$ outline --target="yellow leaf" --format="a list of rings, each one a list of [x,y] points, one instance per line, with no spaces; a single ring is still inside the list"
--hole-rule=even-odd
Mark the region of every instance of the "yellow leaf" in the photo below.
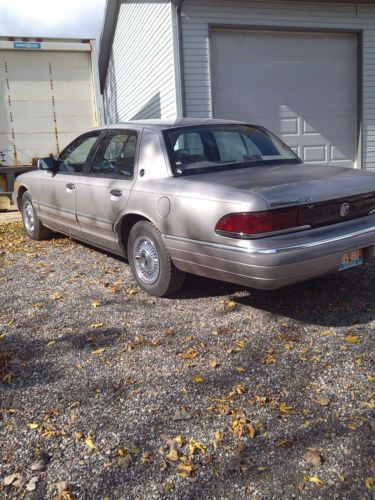
[[[90,438],[89,438],[85,440],[86,445],[90,448],[93,449],[97,449],[97,448],[92,439]]]
[[[183,359],[193,359],[197,357],[198,356],[198,352],[194,349],[190,348],[192,349],[189,349],[183,353],[180,354],[180,357]]]
[[[48,342],[47,345],[47,346],[51,346],[55,344],[56,342],[53,340],[52,340]]]
[[[177,466],[177,470],[179,474],[179,475],[185,478],[190,477],[193,471],[193,467],[194,466],[182,463],[181,463]]]
[[[92,323],[90,326],[90,328],[95,329],[100,328],[104,326],[104,324],[100,322],[101,323]]]
[[[238,304],[234,301],[230,300],[223,300],[222,303],[224,307],[225,308],[232,309],[236,308]]]
[[[242,349],[244,349],[246,345],[247,342],[246,341],[241,339],[238,339],[234,341],[235,344]]]
[[[356,429],[355,425],[351,424],[348,424],[347,427],[348,428],[353,431],[357,430]]]
[[[91,355],[98,355],[104,352],[105,350],[105,348],[101,348],[97,349],[91,352]]]
[[[179,455],[177,451],[174,447],[171,447],[169,453],[166,455],[165,455],[167,459],[173,462],[177,462],[179,459]]]
[[[315,402],[321,405],[322,406],[328,406],[330,403],[330,399],[326,397],[322,396],[321,395]]]
[[[324,336],[330,336],[334,334],[334,332],[330,330],[328,330],[320,332],[320,336],[326,337]]]
[[[127,290],[126,288],[126,294],[130,296],[137,294],[137,290],[132,288],[128,288]]]
[[[201,375],[197,375],[192,378],[193,382],[198,383],[204,382],[203,381],[203,377]]]
[[[200,451],[204,454],[206,450],[206,446],[199,442],[191,438],[189,442],[189,450],[190,456],[193,456],[196,451]]]
[[[83,436],[82,433],[78,432],[75,432],[75,442],[77,443],[81,440]]]
[[[375,376],[367,375],[367,377],[368,381],[372,382],[375,381]]]
[[[212,367],[210,368],[215,368],[219,366],[219,363],[214,359],[210,360],[209,361],[209,365]]]
[[[49,299],[53,301],[57,300],[61,298],[61,296],[60,292],[55,292],[51,294],[50,293]]]
[[[182,435],[178,435],[174,440],[178,446],[182,446],[185,442],[185,438]]]
[[[368,477],[365,481],[365,485],[368,490],[371,491],[373,487],[374,481],[372,477]]]
[[[308,481],[320,487],[323,485],[323,481],[319,478],[316,476],[312,476],[310,477],[305,477],[305,481]]]
[[[282,403],[279,405],[279,409],[280,413],[287,414],[289,414],[292,410],[291,406],[290,408],[286,403]]]
[[[239,367],[235,367],[235,370],[240,373],[242,373],[246,371],[246,369],[242,367],[238,366]]]
[[[91,306],[94,308],[96,308],[100,306],[101,304],[102,303],[98,300],[94,300],[93,302],[92,300]]]
[[[29,422],[28,427],[33,430],[38,428],[40,426],[36,423],[30,423]]]
[[[375,408],[375,404],[374,403],[364,402],[363,405],[371,409],[374,409]]]
[[[359,341],[359,336],[355,335],[347,335],[345,338],[347,343],[352,344],[357,344]]]

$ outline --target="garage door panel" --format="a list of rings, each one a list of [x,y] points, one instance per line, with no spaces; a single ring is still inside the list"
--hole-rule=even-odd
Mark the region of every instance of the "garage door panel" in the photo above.
[[[242,121],[261,124],[279,135],[307,161],[332,163],[345,166],[353,165],[355,157],[356,115],[356,39],[354,35],[344,35],[300,33],[262,32],[213,30],[211,43],[212,87],[212,98],[213,116],[220,118],[237,119]]]

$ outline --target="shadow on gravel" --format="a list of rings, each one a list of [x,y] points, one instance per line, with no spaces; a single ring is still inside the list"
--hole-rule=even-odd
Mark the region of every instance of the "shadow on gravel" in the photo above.
[[[50,384],[65,377],[65,371],[56,368],[55,358],[60,358],[71,351],[79,355],[81,350],[83,354],[89,354],[99,349],[105,349],[110,347],[117,342],[124,333],[123,329],[111,328],[113,329],[94,329],[78,333],[68,333],[55,337],[51,336],[51,341],[42,341],[37,338],[27,338],[17,335],[12,335],[11,342],[13,346],[17,346],[17,348],[11,348],[11,353],[9,371],[14,379],[14,383],[2,386],[7,389],[12,390],[14,386],[21,388]]]
[[[348,326],[358,323],[367,323],[375,319],[375,298],[371,284],[371,277],[374,273],[374,265],[359,269],[310,281],[271,291],[257,290],[191,275],[188,276],[183,289],[174,298],[192,300],[205,297],[233,295],[231,299],[239,304],[306,323],[319,325],[327,327]],[[248,291],[247,296],[242,293],[238,296],[232,294]]]

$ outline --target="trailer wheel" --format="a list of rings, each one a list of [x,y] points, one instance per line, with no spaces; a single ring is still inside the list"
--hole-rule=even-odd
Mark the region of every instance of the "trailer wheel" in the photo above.
[[[25,192],[22,197],[21,204],[21,211],[23,223],[25,230],[29,237],[35,240],[43,240],[51,238],[52,234],[52,231],[45,227],[40,220],[33,205],[31,195],[27,192]]]

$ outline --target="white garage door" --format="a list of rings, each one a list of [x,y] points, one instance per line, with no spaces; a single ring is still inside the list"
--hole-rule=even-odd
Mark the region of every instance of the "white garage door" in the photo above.
[[[309,34],[295,33],[213,30],[211,43],[213,115],[219,118],[229,118],[263,125],[278,135],[297,152],[302,159],[308,162],[328,163],[343,166],[354,166],[356,157],[356,39],[354,35]]]

